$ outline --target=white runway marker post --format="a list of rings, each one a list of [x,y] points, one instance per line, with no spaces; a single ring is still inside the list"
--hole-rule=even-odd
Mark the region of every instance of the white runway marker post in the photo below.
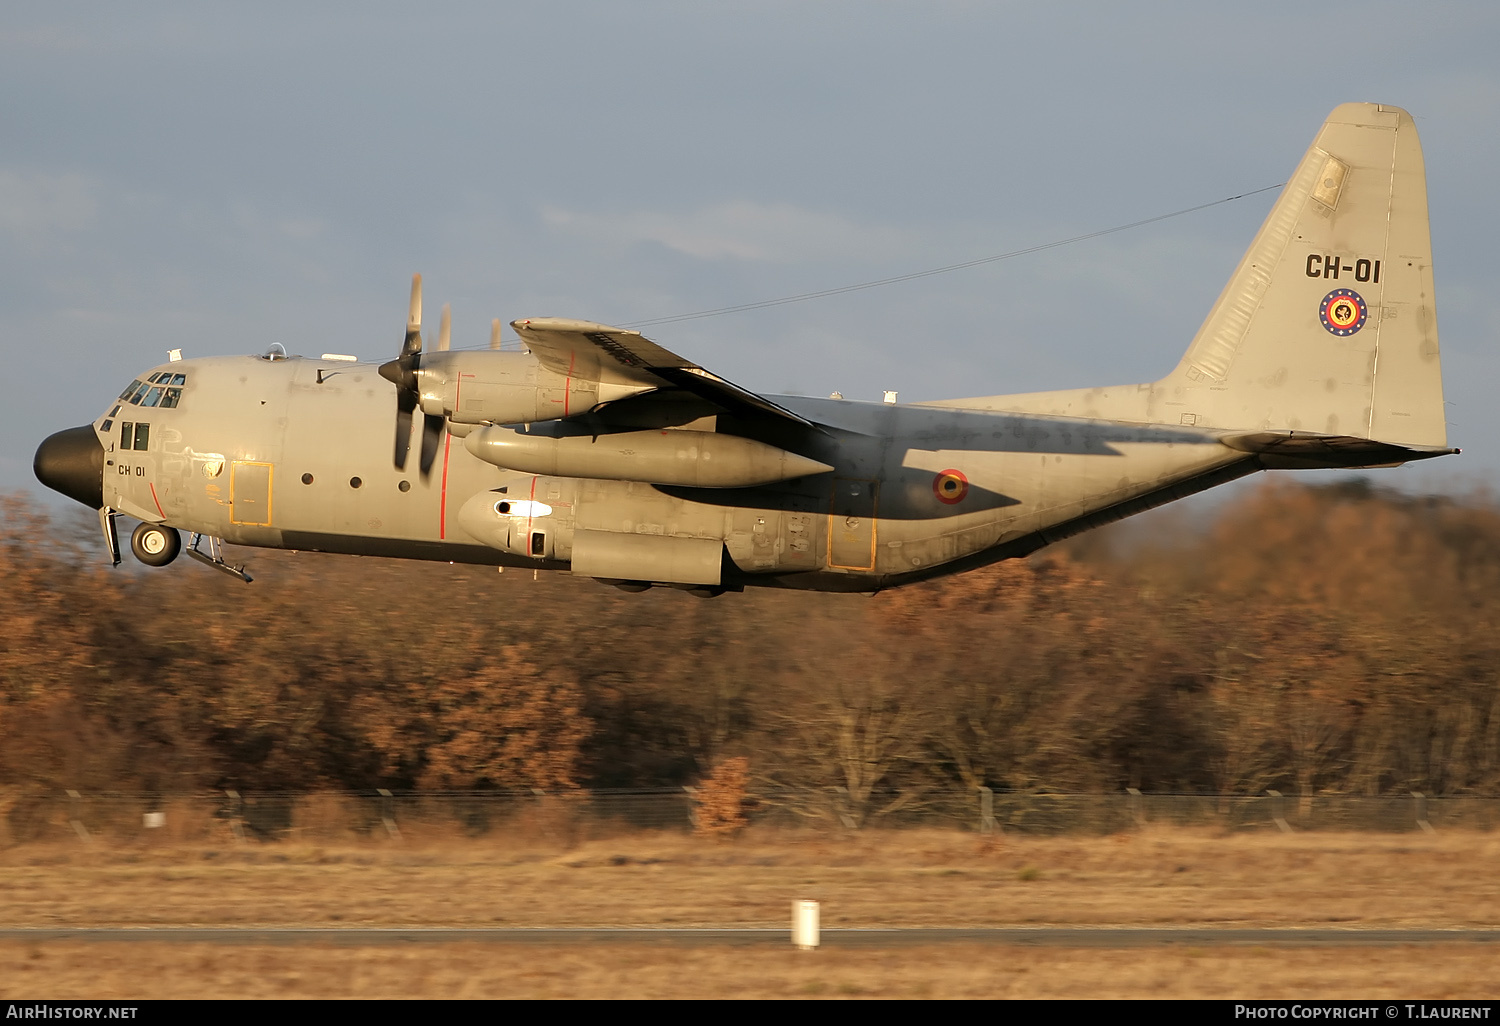
[[[792,903],[792,940],[799,950],[809,951],[817,948],[819,944],[820,916],[819,901],[799,900]]]

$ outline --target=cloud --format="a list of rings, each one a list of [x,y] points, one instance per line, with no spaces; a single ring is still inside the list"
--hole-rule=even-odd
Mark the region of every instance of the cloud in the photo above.
[[[19,172],[11,169],[0,169],[0,231],[18,235],[33,235],[57,232],[79,232],[92,226],[99,209],[98,184],[83,174],[71,173],[54,175]]]
[[[64,54],[69,55],[102,51],[106,48],[104,33],[86,28],[57,24],[38,25],[0,30],[0,50],[20,54],[46,53],[50,55]]]
[[[326,218],[315,216],[284,216],[268,212],[261,206],[246,200],[236,200],[230,204],[229,217],[235,227],[247,237],[265,241],[270,240],[273,246],[279,238],[303,242],[317,239],[326,233],[330,226]]]
[[[903,252],[908,241],[906,233],[890,227],[861,225],[837,215],[803,208],[789,203],[760,203],[738,199],[688,212],[643,211],[619,214],[597,214],[548,206],[541,211],[545,222],[556,229],[622,248],[650,242],[698,259],[785,263],[835,259],[884,259]]]

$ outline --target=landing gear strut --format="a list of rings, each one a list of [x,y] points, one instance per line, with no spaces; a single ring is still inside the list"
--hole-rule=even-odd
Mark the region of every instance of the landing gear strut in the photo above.
[[[247,583],[254,579],[246,572],[243,566],[232,566],[224,561],[220,538],[193,533],[190,545],[186,551],[189,556],[219,571]],[[201,551],[200,544],[206,539],[208,546],[208,552]]]

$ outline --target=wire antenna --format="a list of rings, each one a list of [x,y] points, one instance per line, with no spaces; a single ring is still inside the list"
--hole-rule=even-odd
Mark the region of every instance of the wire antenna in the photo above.
[[[726,315],[776,307],[881,287],[1004,261],[1127,231],[1283,188],[1284,182],[1135,221],[1066,238],[985,257],[855,284],[749,303],[622,323],[621,327],[633,329]]]

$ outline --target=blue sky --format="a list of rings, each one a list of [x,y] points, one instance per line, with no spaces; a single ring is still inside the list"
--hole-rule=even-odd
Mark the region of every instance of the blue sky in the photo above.
[[[31,454],[45,434],[90,420],[134,374],[179,346],[189,355],[259,352],[277,340],[295,352],[391,357],[400,345],[410,273],[423,271],[429,311],[453,303],[455,345],[484,345],[491,317],[568,316],[621,324],[856,283],[1053,241],[1283,182],[1330,109],[1350,99],[1394,103],[1414,112],[1426,152],[1451,440],[1465,455],[1382,474],[1387,483],[1455,492],[1500,481],[1496,279],[1500,201],[1492,180],[1500,159],[1500,6],[1483,3],[1154,4],[553,2],[503,4],[8,4],[0,19],[0,275],[11,395],[1,415],[0,490],[33,489]],[[750,388],[875,399],[888,387],[914,399],[1152,380],[1174,365],[1272,202],[1270,193],[1074,246],[875,290],[647,330],[659,342]]]

